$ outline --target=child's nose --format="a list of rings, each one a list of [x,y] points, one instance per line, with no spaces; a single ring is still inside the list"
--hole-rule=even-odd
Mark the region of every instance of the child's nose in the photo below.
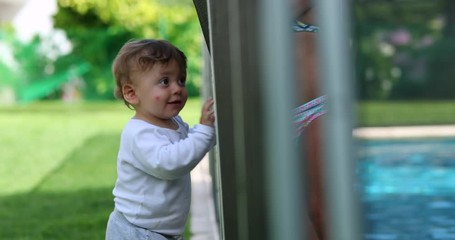
[[[172,88],[173,94],[181,94],[184,87],[176,83],[174,83]]]

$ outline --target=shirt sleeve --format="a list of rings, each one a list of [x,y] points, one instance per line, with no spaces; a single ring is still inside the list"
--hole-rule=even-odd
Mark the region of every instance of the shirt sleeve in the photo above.
[[[214,144],[215,132],[214,128],[207,126],[198,124],[188,132],[188,136],[185,138],[173,143],[169,139],[165,134],[160,133],[159,129],[155,128],[147,128],[138,132],[133,139],[133,153],[138,161],[140,169],[157,178],[169,180],[176,179],[189,173],[199,162]]]

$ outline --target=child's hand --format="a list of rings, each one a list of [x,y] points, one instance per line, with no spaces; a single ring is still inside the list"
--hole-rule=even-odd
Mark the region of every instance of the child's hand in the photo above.
[[[215,118],[213,109],[212,109],[214,102],[215,101],[211,98],[207,99],[202,108],[202,111],[200,119],[200,124],[201,124],[213,127]]]

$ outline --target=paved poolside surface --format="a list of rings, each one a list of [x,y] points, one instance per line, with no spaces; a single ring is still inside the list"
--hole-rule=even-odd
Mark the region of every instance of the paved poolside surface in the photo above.
[[[204,158],[191,173],[192,179],[192,194],[191,217],[191,231],[192,233],[191,240],[216,240],[220,239],[219,234],[219,230],[216,218],[213,194],[212,191],[212,179],[209,172],[209,165],[208,154]]]
[[[379,139],[408,138],[416,138],[445,137],[455,137],[455,125],[434,125],[432,126],[411,126],[389,127],[372,127],[360,128],[354,129],[353,134],[356,137],[370,139]]]

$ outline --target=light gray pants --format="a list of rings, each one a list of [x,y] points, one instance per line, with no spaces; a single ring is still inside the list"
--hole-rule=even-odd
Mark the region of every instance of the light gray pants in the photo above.
[[[182,236],[167,237],[155,232],[136,226],[130,223],[119,211],[115,209],[110,215],[107,226],[106,233],[106,240],[185,240]]]

